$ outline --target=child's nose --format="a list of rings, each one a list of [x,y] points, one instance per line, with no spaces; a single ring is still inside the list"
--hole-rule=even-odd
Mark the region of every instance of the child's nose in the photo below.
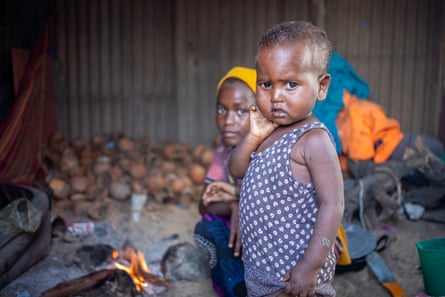
[[[276,102],[281,101],[281,90],[278,88],[272,88],[271,93],[271,102]]]
[[[232,111],[229,111],[226,115],[225,119],[225,123],[226,125],[231,124],[233,124],[235,122],[236,112]]]

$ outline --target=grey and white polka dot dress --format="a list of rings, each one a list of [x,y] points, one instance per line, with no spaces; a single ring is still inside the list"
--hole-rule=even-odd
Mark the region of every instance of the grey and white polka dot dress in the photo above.
[[[265,296],[285,286],[286,282],[281,282],[280,278],[286,274],[302,257],[312,235],[319,208],[314,187],[312,183],[304,184],[294,179],[290,170],[290,155],[291,149],[301,135],[310,130],[320,128],[328,131],[322,123],[314,122],[294,130],[284,135],[271,146],[260,153],[252,153],[250,163],[243,181],[240,196],[240,225],[242,233],[243,255],[246,282],[249,292],[249,296]],[[333,249],[322,268],[318,277],[318,284],[323,284],[331,282],[335,271],[335,257]]]

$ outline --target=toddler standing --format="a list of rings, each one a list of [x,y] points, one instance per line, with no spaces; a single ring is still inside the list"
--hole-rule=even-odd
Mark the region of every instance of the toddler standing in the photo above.
[[[244,270],[248,296],[336,296],[332,283],[335,271],[334,241],[343,216],[344,204],[343,180],[338,158],[332,137],[327,129],[312,113],[316,100],[325,100],[331,78],[327,68],[331,52],[331,45],[324,31],[306,21],[281,23],[267,31],[258,44],[255,60],[257,73],[257,100],[250,112],[250,129],[243,141],[232,151],[229,166],[232,175],[243,179],[240,197],[240,226],[242,237]]]

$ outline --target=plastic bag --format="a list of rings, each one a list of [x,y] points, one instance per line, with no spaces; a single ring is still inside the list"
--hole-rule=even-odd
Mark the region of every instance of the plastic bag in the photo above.
[[[17,232],[35,232],[38,228],[40,224],[42,215],[40,211],[33,206],[30,201],[26,198],[20,198],[13,201],[6,206],[0,210],[0,236],[6,235],[10,233]]]

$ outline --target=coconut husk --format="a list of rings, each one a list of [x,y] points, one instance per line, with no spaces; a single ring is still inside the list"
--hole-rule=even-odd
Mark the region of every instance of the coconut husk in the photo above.
[[[203,184],[206,174],[206,169],[203,165],[196,163],[191,163],[188,168],[188,175],[194,184]]]
[[[166,187],[167,183],[167,180],[165,176],[159,173],[160,174],[154,174],[150,175],[145,179],[146,181],[146,185],[147,189],[150,194],[153,194],[157,192],[162,188]]]
[[[60,170],[64,173],[70,174],[72,172],[76,171],[79,167],[79,162],[77,157],[74,153],[74,152],[71,148],[67,148],[64,152],[60,163]]]
[[[76,137],[78,138],[75,138],[71,141],[70,146],[73,150],[76,155],[76,156],[80,157],[81,154],[83,150],[87,147],[87,143],[85,139],[81,137]]]
[[[48,182],[49,187],[53,190],[53,194],[54,198],[59,199],[67,199],[70,193],[71,189],[69,184],[64,180],[60,178],[53,178]]]
[[[59,154],[63,154],[63,153],[66,148],[66,142],[65,138],[63,134],[59,132],[55,132],[50,138],[48,148],[52,151]]]
[[[215,154],[215,150],[209,147],[206,147],[202,153],[200,157],[200,160],[201,164],[205,166],[206,168],[210,166],[210,165],[213,161]]]
[[[135,150],[136,146],[136,144],[133,140],[126,137],[121,137],[117,142],[117,146],[119,150],[120,151],[126,153],[130,152]]]
[[[131,184],[131,188],[132,192],[140,194],[147,194],[147,189],[143,181],[135,180],[133,180]]]
[[[70,194],[70,197],[69,197],[71,201],[73,201],[86,200],[87,198],[86,194],[84,193],[74,193]]]
[[[127,198],[131,193],[131,189],[130,185],[126,182],[122,180],[118,181],[113,181],[110,186],[110,189],[109,187],[111,197],[119,200],[123,200]]]
[[[129,169],[129,173],[132,178],[138,179],[142,179],[146,177],[148,173],[148,171],[145,165],[141,161],[137,160],[132,160],[130,163]]]
[[[96,155],[92,149],[88,148],[84,148],[81,152],[79,157],[81,166],[87,167],[91,167],[93,165],[96,158]]]
[[[73,192],[82,193],[86,192],[87,189],[91,183],[90,179],[88,177],[84,176],[73,176],[71,179],[71,189]]]
[[[172,191],[174,194],[178,194],[188,187],[190,187],[194,184],[193,183],[190,178],[191,177],[186,176],[182,176],[177,178],[172,181],[170,186]]]
[[[95,174],[98,175],[104,174],[109,172],[111,169],[111,161],[110,157],[104,155],[100,155],[96,160],[94,164],[94,168],[93,169]]]
[[[101,136],[95,135],[97,136],[92,137],[91,142],[91,147],[93,151],[97,152],[101,152],[104,147],[105,147],[107,142],[107,138],[105,136]]]

